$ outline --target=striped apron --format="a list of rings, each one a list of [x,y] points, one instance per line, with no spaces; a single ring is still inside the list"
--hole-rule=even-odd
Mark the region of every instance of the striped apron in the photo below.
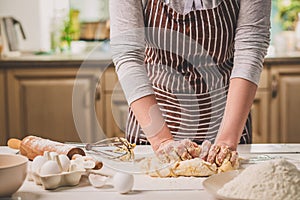
[[[186,14],[181,14],[177,12],[165,3],[159,0],[148,0],[147,4],[144,11],[146,41],[145,60],[145,67],[154,90],[156,99],[168,126],[175,140],[179,140],[187,138],[199,144],[206,140],[214,142],[223,117],[229,85],[231,72],[233,67],[234,45],[234,40],[235,32],[239,10],[239,0],[224,0],[218,5],[211,9],[196,9],[191,11]],[[126,137],[130,142],[138,144],[149,144],[145,136],[132,111],[129,109],[129,115],[126,127]],[[251,143],[251,118],[250,112],[241,137],[240,143]]]

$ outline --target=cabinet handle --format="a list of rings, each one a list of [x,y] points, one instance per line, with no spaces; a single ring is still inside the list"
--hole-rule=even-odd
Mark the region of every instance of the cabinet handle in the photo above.
[[[102,100],[101,99],[101,88],[100,79],[97,83],[96,88],[95,100],[98,101]]]
[[[277,97],[278,89],[278,82],[276,78],[276,76],[272,76],[271,90],[272,92],[271,91],[272,98],[276,98]]]

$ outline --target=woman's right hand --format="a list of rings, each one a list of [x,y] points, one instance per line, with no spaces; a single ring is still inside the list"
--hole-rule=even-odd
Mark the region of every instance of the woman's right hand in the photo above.
[[[176,141],[172,140],[168,140],[162,143],[159,147],[155,152],[159,159],[164,162],[179,161],[191,159],[199,157],[201,149],[196,143],[188,139],[183,139],[185,140]]]

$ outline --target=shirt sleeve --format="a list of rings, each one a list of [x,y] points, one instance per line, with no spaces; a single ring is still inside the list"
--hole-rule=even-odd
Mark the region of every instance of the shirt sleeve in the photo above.
[[[242,78],[250,81],[258,85],[259,80],[261,72],[263,68],[263,60],[266,55],[270,40],[270,20],[271,0],[240,0],[240,8],[236,32],[235,39],[234,67],[232,71],[231,78]]]
[[[140,98],[154,93],[151,83],[149,79],[144,65],[145,49],[145,43],[143,7],[143,0],[110,0],[110,15],[111,31],[110,40],[112,52],[112,58],[115,65],[117,75],[129,105],[136,100]]]

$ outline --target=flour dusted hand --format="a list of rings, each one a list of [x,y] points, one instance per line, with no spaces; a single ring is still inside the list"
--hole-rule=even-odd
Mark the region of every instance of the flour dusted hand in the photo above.
[[[166,143],[163,143],[156,152],[157,157],[163,161],[167,162],[174,161],[180,161],[187,160],[199,157],[201,151],[201,147],[199,146],[194,142],[188,139],[183,139],[185,140],[177,141],[170,141]]]
[[[199,156],[201,159],[206,160],[207,160],[207,155],[208,157],[209,151],[210,149],[212,144],[211,143],[209,140],[204,140],[201,146],[202,148],[202,150]]]
[[[238,168],[239,163],[237,151],[232,151],[228,146],[224,145],[215,145],[217,144],[212,145],[210,141],[206,140],[200,146],[188,139],[186,139],[179,141],[168,141],[162,144],[156,152],[157,157],[164,162],[179,161],[183,161],[192,159],[196,158],[200,158],[209,163],[214,164],[214,163],[224,171],[228,171],[228,167],[232,166],[232,168]]]
[[[231,162],[231,165],[234,166],[238,165],[238,155],[237,151],[235,151],[231,150],[229,146],[225,145],[220,145],[214,144],[212,145],[210,141],[206,140],[202,143],[202,150],[199,156],[201,158],[205,160],[210,163],[216,163],[218,167],[219,167],[227,163],[227,162]]]

